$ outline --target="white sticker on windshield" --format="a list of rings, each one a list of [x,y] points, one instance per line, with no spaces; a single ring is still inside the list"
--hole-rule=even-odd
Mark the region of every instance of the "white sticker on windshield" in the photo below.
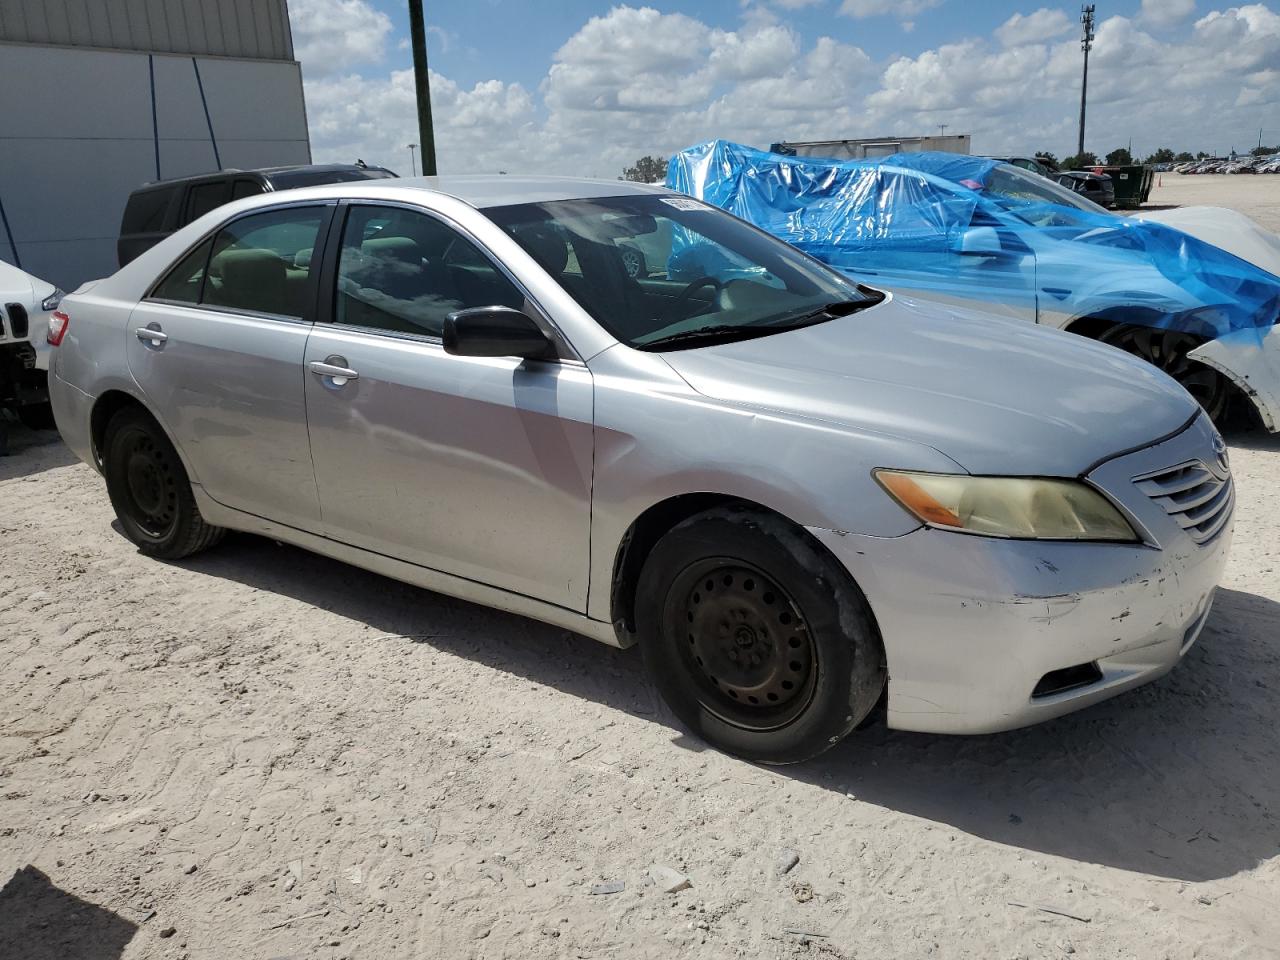
[[[678,197],[662,197],[658,199],[662,202],[680,210],[693,211],[704,210],[705,206],[700,202],[692,198]]]

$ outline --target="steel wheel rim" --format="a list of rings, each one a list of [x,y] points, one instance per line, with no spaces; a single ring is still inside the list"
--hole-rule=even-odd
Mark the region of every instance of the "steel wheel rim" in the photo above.
[[[124,489],[130,518],[144,535],[155,540],[163,539],[172,529],[177,519],[178,498],[176,481],[166,457],[152,439],[144,433],[138,432],[129,437],[124,449],[123,464]]]
[[[713,558],[691,565],[674,580],[668,602],[669,623],[686,670],[695,687],[701,706],[726,722],[749,731],[775,730],[794,721],[811,703],[819,671],[816,649],[803,614],[793,597],[775,579],[753,565],[733,558]]]

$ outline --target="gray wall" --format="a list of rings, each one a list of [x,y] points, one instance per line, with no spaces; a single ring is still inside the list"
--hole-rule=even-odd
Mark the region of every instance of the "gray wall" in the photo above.
[[[0,224],[0,257],[70,291],[86,280],[108,275],[117,268],[116,240],[127,195],[141,183],[235,167],[244,168],[311,162],[300,70],[294,62],[179,56],[0,43],[0,203],[17,247],[12,249]],[[196,79],[197,64],[208,108],[208,121]],[[154,68],[155,111],[153,124],[151,72]]]
[[[0,41],[93,47],[148,52],[159,52],[292,61],[294,57],[285,0],[0,0]]]

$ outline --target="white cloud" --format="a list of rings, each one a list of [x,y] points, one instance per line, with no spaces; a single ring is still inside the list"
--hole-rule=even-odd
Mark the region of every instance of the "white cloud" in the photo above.
[[[303,63],[307,75],[317,77],[343,72],[357,65],[373,63],[383,58],[386,39],[392,28],[391,20],[383,13],[375,9],[365,0],[295,0],[288,6],[296,59]]]
[[[1195,10],[1195,0],[1142,0],[1139,18],[1145,23],[1156,28],[1168,28],[1176,25],[1186,20]]]
[[[1045,8],[1041,8],[1029,14],[1015,13],[995,31],[997,37],[1004,46],[1011,47],[1044,42],[1055,38],[1071,30],[1074,24],[1061,10]]]
[[[974,152],[1074,151],[1081,65],[1079,42],[1051,7],[1009,19],[994,38],[966,37],[919,53],[877,62],[863,49],[827,36],[808,41],[782,21],[752,13],[761,7],[749,4],[737,29],[720,29],[686,15],[622,6],[587,21],[560,45],[537,88],[492,79],[465,87],[438,73],[431,76],[439,165],[443,172],[513,171],[615,176],[642,154],[665,154],[701,140],[722,137],[765,147],[773,141],[929,133],[945,122],[949,133],[972,133]],[[1156,38],[1142,18],[1111,17],[1101,22],[1090,63],[1088,147],[1102,154],[1133,137],[1136,153],[1157,148],[1225,150],[1257,137],[1258,118],[1280,111],[1280,17],[1261,3],[1217,10]],[[304,61],[308,111],[316,160],[364,159],[407,171],[407,144],[418,140],[411,70],[379,75],[347,70],[321,77]],[[321,0],[294,0],[294,17],[302,9]]]

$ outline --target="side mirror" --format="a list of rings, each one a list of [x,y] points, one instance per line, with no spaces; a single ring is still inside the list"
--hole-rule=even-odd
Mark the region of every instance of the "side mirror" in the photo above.
[[[556,355],[553,343],[532,318],[517,309],[496,305],[466,309],[448,314],[442,332],[443,346],[447,353],[460,356],[485,357],[518,357],[526,359],[553,359]]]
[[[983,256],[999,256],[1004,253],[997,230],[993,227],[970,227],[960,236],[956,251],[962,255]]]

